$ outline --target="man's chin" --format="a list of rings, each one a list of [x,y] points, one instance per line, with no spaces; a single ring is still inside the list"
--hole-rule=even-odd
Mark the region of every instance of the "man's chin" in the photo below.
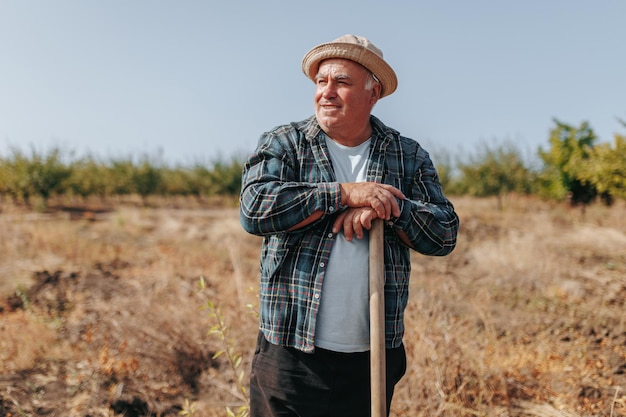
[[[330,127],[335,125],[339,122],[339,118],[335,115],[330,115],[327,113],[322,112],[317,114],[317,118],[319,123],[326,126]]]

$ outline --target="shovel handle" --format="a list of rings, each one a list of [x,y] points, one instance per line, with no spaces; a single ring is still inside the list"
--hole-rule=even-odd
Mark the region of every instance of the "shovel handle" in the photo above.
[[[386,376],[385,353],[385,321],[384,288],[385,281],[384,274],[384,223],[382,219],[375,219],[369,233],[369,289],[370,323],[370,351],[371,357],[370,361],[371,373],[371,417],[383,417],[387,416],[386,403]]]

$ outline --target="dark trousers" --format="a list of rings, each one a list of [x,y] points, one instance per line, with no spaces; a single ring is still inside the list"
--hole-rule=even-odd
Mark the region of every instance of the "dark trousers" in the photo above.
[[[251,417],[370,417],[370,352],[354,353],[339,353],[317,348],[314,353],[308,354],[292,348],[277,346],[270,343],[259,333],[256,350],[253,358],[250,385],[250,397]],[[388,415],[395,385],[402,377],[406,370],[406,358],[404,346],[386,350],[386,397]]]

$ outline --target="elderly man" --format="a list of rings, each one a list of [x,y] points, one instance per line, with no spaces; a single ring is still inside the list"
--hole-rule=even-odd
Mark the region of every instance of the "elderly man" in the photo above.
[[[251,371],[250,396],[251,416],[368,416],[370,411],[368,283],[369,251],[367,235],[374,219],[384,219],[386,386],[388,411],[395,386],[406,371],[406,358],[403,344],[404,324],[403,314],[408,300],[411,249],[427,255],[447,255],[455,247],[459,221],[452,205],[443,194],[436,172],[427,152],[416,142],[401,135],[370,114],[377,100],[394,92],[398,79],[378,48],[362,36],[346,35],[331,42],[316,46],[305,55],[302,64],[303,73],[315,83],[315,115],[303,121],[280,126],[262,135],[255,151],[245,163],[240,204],[240,218],[244,230],[263,237],[260,273],[260,329]]]

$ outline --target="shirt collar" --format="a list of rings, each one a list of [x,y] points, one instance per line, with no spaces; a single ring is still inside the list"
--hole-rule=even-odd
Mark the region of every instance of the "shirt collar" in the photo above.
[[[380,139],[384,140],[385,142],[389,141],[393,137],[399,135],[399,132],[387,126],[374,116],[370,114],[370,122],[372,126],[372,145]],[[306,138],[310,141],[318,137],[323,132],[315,116],[311,116],[306,122],[303,130]]]

